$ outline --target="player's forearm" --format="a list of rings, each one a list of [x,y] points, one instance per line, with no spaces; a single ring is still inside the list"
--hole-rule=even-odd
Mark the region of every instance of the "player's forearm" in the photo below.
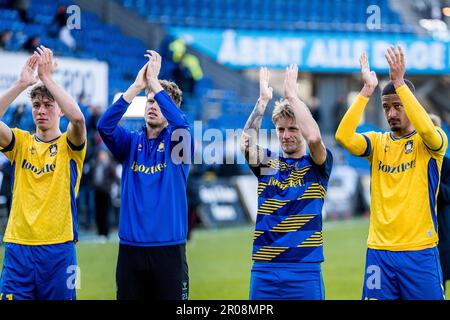
[[[244,127],[243,133],[241,137],[241,151],[244,155],[247,161],[250,165],[255,166],[259,165],[262,158],[261,155],[261,148],[257,145],[259,129],[260,129],[265,110],[269,101],[260,97],[257,102]]]
[[[164,91],[161,86],[161,90],[156,92],[154,97],[160,108],[163,115],[167,120],[169,124],[173,127],[189,127],[189,125],[185,115],[176,105],[169,95]]]
[[[430,117],[425,109],[421,105],[406,84],[401,85],[401,83],[396,84],[396,91],[402,103],[408,118],[417,132],[421,137],[424,141],[426,145],[430,148],[434,150],[439,149],[443,144],[442,138],[437,131]]]
[[[21,93],[28,88],[28,85],[22,83],[18,81],[15,84],[4,93],[0,96],[0,119],[3,118],[3,117],[6,112],[8,108]]]
[[[356,130],[361,119],[363,115],[364,111],[369,99],[361,94],[359,94],[356,99],[347,111],[340,123],[335,135],[336,140],[340,144],[345,148],[351,153],[355,155],[362,155],[367,147],[367,143],[363,136],[356,133]]]
[[[97,129],[104,143],[119,161],[124,161],[128,153],[129,143],[129,131],[118,124],[128,108],[129,104],[122,95],[112,106],[110,106],[100,118],[97,124]]]
[[[257,134],[259,132],[266,107],[268,103],[268,100],[265,100],[261,98],[259,98],[255,106],[244,127],[244,132],[248,134],[252,131]]]
[[[123,116],[127,110],[129,106],[129,102],[122,96],[108,108],[105,112],[100,118],[97,124],[97,129],[101,135],[113,135],[114,131],[118,126],[118,124]]]
[[[133,100],[143,89],[143,88],[133,83],[125,92],[123,95],[123,97],[128,104],[131,104]]]
[[[85,119],[83,114],[80,108],[73,98],[63,89],[50,77],[46,78],[41,78],[42,82],[52,95],[64,114],[70,122],[75,126],[81,128],[85,126]]]
[[[155,95],[161,91],[163,90],[163,88],[160,83],[158,79],[156,78],[152,78],[148,80],[148,84],[150,89]]]
[[[301,132],[308,145],[318,143],[321,141],[321,135],[319,127],[312,115],[309,109],[304,102],[303,102],[296,96],[288,97],[289,104],[291,105],[298,123]]]

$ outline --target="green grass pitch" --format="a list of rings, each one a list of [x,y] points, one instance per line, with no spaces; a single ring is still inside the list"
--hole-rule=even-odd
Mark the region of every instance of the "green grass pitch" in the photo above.
[[[219,300],[248,299],[249,280],[251,265],[251,251],[253,231],[253,225],[234,228],[215,230],[194,230],[193,236],[187,247],[190,281],[190,299]],[[363,279],[368,223],[367,219],[353,219],[353,220],[334,222],[324,222],[324,247],[325,261],[323,265],[323,271],[326,299],[360,299]],[[115,273],[118,245],[114,243],[99,244],[79,243],[77,247],[78,260],[81,271],[81,287],[77,293],[77,298],[81,300],[88,299],[115,299]],[[3,260],[4,247],[0,247],[0,267]]]

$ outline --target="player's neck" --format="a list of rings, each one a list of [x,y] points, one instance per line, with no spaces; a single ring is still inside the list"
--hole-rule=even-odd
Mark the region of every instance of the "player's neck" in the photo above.
[[[47,141],[51,141],[61,136],[61,132],[59,128],[52,129],[46,130],[44,131],[38,128],[36,128],[36,135],[39,139],[40,140],[45,142]]]
[[[304,157],[306,154],[306,150],[304,146],[302,146],[297,152],[288,154],[283,151],[283,157],[286,158],[298,159]]]
[[[147,134],[147,138],[149,139],[153,139],[157,138],[165,127],[167,127],[167,125],[160,126],[156,127],[151,127],[148,125],[146,126]]]
[[[413,126],[411,125],[406,128],[405,129],[393,132],[392,132],[394,137],[397,139],[399,139],[408,135],[414,131],[415,130]]]

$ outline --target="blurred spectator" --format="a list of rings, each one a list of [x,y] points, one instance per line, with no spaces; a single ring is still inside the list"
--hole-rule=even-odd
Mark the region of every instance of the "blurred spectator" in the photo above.
[[[97,131],[96,127],[99,119],[102,114],[102,109],[100,106],[96,105],[92,106],[91,105],[91,109],[89,118],[89,125],[87,125],[87,130],[96,132]]]
[[[172,35],[168,34],[163,39],[160,46],[160,54],[162,58],[162,64],[161,68],[160,75],[162,79],[174,79],[175,70],[176,70],[178,66],[178,62],[173,61],[180,54],[184,54],[185,50],[185,46],[181,45],[180,46],[181,42],[175,42],[177,41]],[[172,45],[172,43],[180,43],[177,45]],[[174,53],[174,49],[176,52],[180,51],[180,53]]]
[[[37,35],[32,35],[31,37],[26,40],[22,47],[22,50],[32,54],[41,43],[41,40],[39,36]]]
[[[25,104],[21,104],[17,106],[14,111],[10,122],[10,127],[14,128],[15,127],[19,127],[19,125],[25,113],[26,106]]]
[[[107,150],[103,149],[99,149],[94,166],[92,169],[93,184],[95,192],[95,198],[96,220],[98,235],[107,238],[109,234],[110,223],[109,218],[111,206],[111,188],[116,179],[115,168],[115,164]]]
[[[334,131],[335,133],[341,121],[347,110],[347,106],[345,97],[346,96],[342,95],[337,100],[333,108],[334,117],[333,122],[334,120]]]
[[[444,291],[446,288],[446,281],[450,279],[450,157],[444,156],[441,171],[441,177],[437,202],[438,233],[439,242],[438,243],[438,247],[443,277]],[[441,127],[442,121],[440,117],[434,114],[430,114],[431,119],[435,125]]]
[[[79,190],[77,200],[77,205],[80,218],[79,220],[81,225],[87,229],[91,229],[92,222],[95,216],[95,195],[93,191],[92,180],[92,167],[94,166],[96,159],[91,156],[93,150],[95,150],[95,146],[91,146],[88,141],[87,152],[85,162],[83,168],[83,173],[81,177]]]
[[[76,48],[76,41],[72,35],[69,28],[66,26],[62,28],[59,33],[59,38],[61,42],[62,42],[68,47],[72,50],[75,50]]]
[[[178,67],[175,71],[174,77],[175,81],[179,86],[182,91],[187,93],[194,94],[196,82],[203,78],[203,72],[200,63],[199,59],[193,54],[186,53],[182,55]]]
[[[187,185],[187,191],[188,213],[188,227],[187,240],[191,239],[193,230],[200,221],[199,214],[198,210],[201,203],[199,195],[199,187],[202,182],[202,171],[203,167],[200,165],[196,165],[194,166],[190,166],[189,181]]]
[[[11,208],[12,192],[11,188],[12,168],[8,159],[0,152],[0,177],[1,175],[0,184],[0,197],[4,197],[5,201],[1,201],[0,204],[2,206],[9,212]],[[4,230],[0,230],[1,235]]]
[[[198,58],[194,55],[186,52],[187,47],[185,41],[180,38],[175,38],[168,34],[163,40],[160,47],[160,53],[163,58],[164,63],[163,63],[161,71],[161,77],[167,79],[173,79],[184,93],[194,94],[196,82],[203,78],[203,72]]]
[[[52,24],[50,28],[49,35],[55,38],[57,38],[72,50],[76,49],[76,41],[71,34],[71,32],[67,25],[68,14],[65,6],[59,6],[53,20]]]
[[[438,247],[443,275],[444,289],[446,289],[445,281],[450,280],[450,158],[444,156],[441,172],[441,178],[437,203],[438,231],[439,240]]]
[[[84,93],[81,93],[78,100],[79,105],[82,112],[84,116],[86,124],[86,128],[89,128],[90,114],[90,107]]]
[[[320,100],[316,97],[312,96],[307,103],[313,117],[318,124],[320,124]]]
[[[169,45],[169,50],[171,54],[171,60],[177,63],[179,63],[181,60],[186,51],[186,45],[183,39],[179,38],[177,38],[172,41]]]
[[[95,204],[95,194],[92,180],[93,178],[93,169],[95,166],[96,160],[96,156],[98,152],[98,146],[100,142],[98,138],[98,133],[96,130],[96,125],[99,115],[101,112],[101,108],[89,105],[83,92],[79,97],[79,102],[80,108],[85,117],[87,132],[87,150],[83,172],[80,183],[79,195],[77,200],[80,212],[85,217],[82,223],[86,228],[90,228],[96,211]]]
[[[0,32],[0,50],[8,50],[10,47],[11,42],[13,35],[12,31],[8,30]]]
[[[17,10],[22,21],[22,22],[27,23],[28,23],[32,22],[30,18],[28,17],[27,13],[29,6],[29,0],[11,0],[11,8],[12,8]]]
[[[215,173],[216,173],[218,177],[224,177],[229,178],[234,176],[238,176],[242,174],[241,169],[239,165],[233,161],[233,163],[228,164],[226,161],[226,156],[224,156],[222,164],[215,168]]]

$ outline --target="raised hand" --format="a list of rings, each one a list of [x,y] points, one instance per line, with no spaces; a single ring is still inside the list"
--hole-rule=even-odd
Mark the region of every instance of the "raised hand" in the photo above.
[[[267,102],[272,99],[273,95],[273,88],[269,87],[269,83],[270,73],[266,67],[261,67],[260,70],[259,74],[260,94],[260,99]]]
[[[286,68],[286,70],[284,82],[284,94],[285,98],[289,99],[292,98],[298,98],[297,91],[298,68],[297,64],[293,64]]]
[[[39,79],[37,75],[35,74],[37,69],[39,56],[36,54],[34,54],[28,58],[25,65],[23,67],[19,77],[19,83],[25,87],[27,87],[35,84]]]
[[[365,85],[375,88],[378,84],[378,80],[375,72],[370,70],[367,54],[363,52],[360,58],[360,62],[362,78],[364,82]]]
[[[405,66],[405,59],[403,51],[400,45],[396,48],[392,46],[392,47],[388,48],[385,56],[390,68],[389,73],[390,78],[392,82],[396,88],[404,84]]]
[[[134,82],[134,86],[138,88],[139,90],[143,90],[148,87],[147,79],[146,75],[147,73],[148,63],[146,63],[140,70],[138,73]]]
[[[149,59],[148,64],[148,66],[146,75],[147,79],[148,82],[158,80],[159,73],[161,68],[161,62],[162,60],[160,55],[155,51],[151,50],[147,50],[147,54],[144,56]]]
[[[36,48],[35,55],[39,56],[38,57],[38,74],[39,78],[43,81],[51,77],[53,73],[57,66],[56,62],[53,58],[53,52],[49,49],[42,45]]]
[[[368,97],[372,95],[374,91],[378,84],[378,80],[375,72],[374,71],[370,71],[367,54],[364,51],[361,55],[360,60],[361,72],[362,78],[364,82],[364,87],[363,92],[366,97]]]

